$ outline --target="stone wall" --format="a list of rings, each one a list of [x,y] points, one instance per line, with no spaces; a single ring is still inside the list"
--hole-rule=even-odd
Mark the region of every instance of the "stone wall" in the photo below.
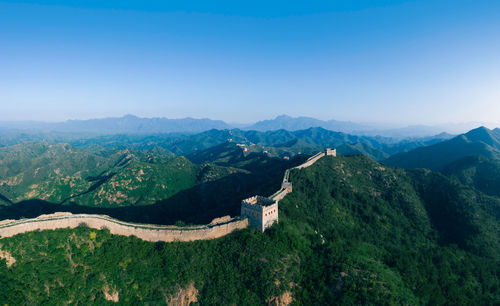
[[[285,188],[280,190],[271,196],[271,198],[275,201],[279,201],[283,199],[287,194],[291,192],[291,189],[287,188],[285,190]]]
[[[324,152],[320,152],[308,159],[307,161],[300,165],[291,169],[300,169],[308,167],[312,165],[317,161],[324,156],[325,156],[325,154]]]
[[[248,219],[234,218],[227,222],[218,224],[188,227],[181,227],[139,224],[124,222],[102,215],[90,215],[82,214],[74,215],[67,213],[57,213],[53,215],[44,215],[34,219],[28,219],[5,222],[0,226],[0,238],[10,237],[19,234],[32,231],[53,230],[63,228],[75,228],[83,223],[92,228],[99,229],[108,228],[113,235],[134,236],[144,240],[154,242],[161,241],[165,242],[182,241],[190,241],[214,239],[224,236],[234,231],[248,227]]]

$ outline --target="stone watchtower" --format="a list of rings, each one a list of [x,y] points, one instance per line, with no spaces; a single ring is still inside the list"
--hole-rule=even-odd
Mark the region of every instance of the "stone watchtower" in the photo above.
[[[249,221],[250,225],[254,226],[263,232],[269,227],[276,222],[278,222],[278,202],[272,199],[266,197],[258,196],[253,196],[253,197],[243,200],[241,204],[241,217],[247,217]]]
[[[325,151],[325,156],[332,156],[336,157],[337,156],[336,149],[334,149],[326,148]]]

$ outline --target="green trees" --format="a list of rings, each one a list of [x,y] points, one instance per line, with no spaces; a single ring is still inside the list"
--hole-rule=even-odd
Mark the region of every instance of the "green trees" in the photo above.
[[[35,232],[0,240],[3,249],[9,251],[18,261],[9,269],[0,259],[0,300],[9,304],[83,302],[107,303],[104,289],[116,290],[122,304],[161,304],[193,283],[198,292],[198,303],[203,304],[265,304],[291,291],[297,305],[338,304],[451,304],[456,305],[473,304],[482,305],[495,304],[500,300],[499,227],[500,200],[454,182],[441,175],[428,171],[409,171],[384,167],[363,156],[322,158],[312,167],[290,173],[295,191],[280,202],[280,222],[263,233],[251,228],[215,240],[186,243],[149,243],[132,237],[112,236],[109,232],[80,227],[74,230]]]

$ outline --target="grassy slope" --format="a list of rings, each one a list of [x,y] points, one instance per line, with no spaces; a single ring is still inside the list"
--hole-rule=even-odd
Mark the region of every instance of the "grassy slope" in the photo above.
[[[295,191],[280,202],[280,223],[262,234],[252,229],[244,230],[218,240],[189,243],[148,243],[132,238],[114,237],[103,231],[80,229],[26,234],[2,240],[3,249],[9,251],[18,261],[10,269],[0,263],[0,276],[4,281],[0,288],[0,299],[11,304],[49,301],[58,304],[69,300],[104,304],[103,286],[116,288],[123,303],[158,303],[193,281],[198,291],[201,304],[264,304],[288,291],[293,291],[295,302],[303,305],[341,303],[350,304],[494,304],[500,300],[499,269],[499,214],[500,200],[483,195],[470,188],[455,184],[443,176],[427,171],[408,171],[384,167],[364,157],[321,158],[313,167],[291,173]],[[30,282],[29,289],[23,285]]]

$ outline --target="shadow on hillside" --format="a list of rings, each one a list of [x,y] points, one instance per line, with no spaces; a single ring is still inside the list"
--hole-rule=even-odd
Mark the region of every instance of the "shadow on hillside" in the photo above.
[[[188,224],[206,224],[215,218],[227,215],[236,216],[240,214],[240,203],[242,199],[256,194],[267,195],[273,194],[280,186],[283,173],[288,164],[284,163],[270,169],[252,174],[237,173],[215,181],[203,183],[192,188],[182,191],[167,199],[159,201],[152,205],[142,206],[131,206],[112,208],[101,208],[78,205],[77,203],[57,204],[39,200],[28,200],[6,206],[0,206],[0,220],[5,219],[34,218],[42,214],[48,214],[56,212],[86,213],[93,214],[104,214],[124,221],[144,223],[163,224],[173,224],[177,221],[182,221]]]

